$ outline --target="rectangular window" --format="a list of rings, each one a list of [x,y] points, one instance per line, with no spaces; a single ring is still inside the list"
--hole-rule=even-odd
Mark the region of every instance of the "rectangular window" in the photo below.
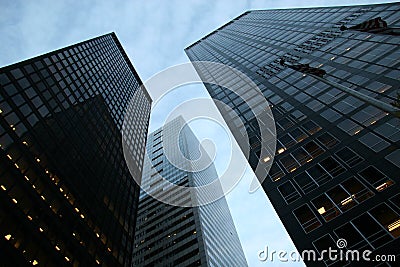
[[[305,232],[308,233],[322,225],[321,224],[321,223],[312,211],[307,204],[306,204],[293,211],[293,213]]]
[[[350,167],[354,167],[355,166],[359,163],[363,161],[363,160],[360,156],[350,149],[346,147],[342,149],[335,153],[342,161]]]
[[[291,154],[290,154],[283,157],[282,157],[280,161],[285,168],[288,172],[292,172],[297,169],[300,165],[298,163],[293,157]]]
[[[294,123],[290,120],[287,118],[284,118],[280,119],[277,123],[282,129],[286,130],[294,125]]]
[[[379,205],[368,212],[384,227],[384,228],[388,230],[391,235],[396,238],[400,236],[400,216],[391,209],[387,204],[384,203]]]
[[[336,217],[341,214],[340,210],[337,207],[327,195],[323,194],[318,197],[312,200],[312,204],[313,204],[317,211],[324,219],[324,220],[328,222]]]
[[[279,138],[279,141],[283,144],[286,149],[296,144],[297,143],[296,140],[293,139],[289,134],[285,134],[285,135]]]
[[[310,121],[307,122],[303,124],[303,127],[306,131],[307,132],[311,134],[311,135],[317,132],[322,129],[321,127],[314,122],[310,120]]]
[[[338,238],[345,238],[347,242],[347,248],[350,249],[359,249],[357,250],[365,249],[370,249],[371,251],[371,248],[358,231],[351,223],[347,223],[342,226],[334,230],[335,233]],[[367,248],[364,247],[367,246]]]
[[[308,137],[308,135],[303,132],[300,128],[297,128],[290,132],[290,134],[293,138],[294,139],[298,142],[300,142],[304,140],[304,139]]]
[[[334,137],[330,134],[328,133],[324,133],[318,137],[317,140],[321,143],[328,149],[333,148],[339,141]]]
[[[314,158],[322,154],[325,151],[322,148],[313,141],[311,141],[304,145],[303,148]]]
[[[332,177],[335,177],[344,172],[345,170],[338,162],[331,157],[329,157],[319,163]]]
[[[395,195],[394,197],[390,198],[390,201],[400,209],[400,194]]]
[[[269,172],[269,175],[272,181],[277,181],[281,179],[283,177],[284,173],[277,163],[273,163]]]
[[[299,148],[297,149],[291,153],[296,160],[302,165],[304,165],[306,163],[311,161],[312,159],[312,158],[303,148]]]
[[[357,229],[366,239],[374,248],[376,248],[380,246],[393,240],[392,238],[377,221],[373,218],[367,213],[364,213],[364,214],[353,220],[352,219],[352,223]]]
[[[319,252],[321,256],[324,256],[323,259],[325,261],[329,259],[327,252],[321,255],[321,252],[325,250],[326,251],[330,250],[328,249],[336,248],[337,246],[335,242],[329,234],[326,235],[312,242],[317,251]]]
[[[300,195],[293,185],[290,181],[288,181],[278,187],[278,189],[282,196],[288,204],[289,204],[300,198]]]
[[[317,183],[305,172],[303,172],[303,173],[294,177],[294,180],[296,183],[301,189],[305,194],[313,190],[318,187]]]
[[[386,177],[383,173],[378,170],[373,166],[370,166],[360,172],[359,175],[364,178],[366,182],[367,182],[372,186],[379,192],[383,191],[384,190],[394,184],[394,182],[390,179]]]
[[[320,185],[332,179],[331,177],[324,168],[323,168],[318,164],[310,168],[306,171],[313,179],[318,185]]]
[[[352,177],[342,183],[341,184],[341,185],[352,197],[354,199],[359,203],[360,203],[373,196],[375,194],[357,179],[353,177]]]

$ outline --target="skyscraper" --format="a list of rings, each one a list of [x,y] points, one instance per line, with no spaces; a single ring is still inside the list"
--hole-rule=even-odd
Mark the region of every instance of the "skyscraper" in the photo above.
[[[400,254],[400,187],[399,183],[400,155],[400,119],[330,85],[330,80],[389,104],[395,99],[399,84],[400,39],[393,32],[400,27],[399,3],[388,4],[340,7],[264,10],[248,11],[224,25],[185,49],[190,61],[211,61],[225,64],[240,70],[254,81],[269,103],[276,123],[277,140],[275,157],[273,163],[270,157],[260,158],[262,143],[260,127],[251,111],[239,96],[226,88],[208,83],[204,84],[212,98],[222,101],[237,112],[245,125],[250,141],[250,153],[249,162],[254,170],[259,164],[272,163],[270,172],[258,173],[263,188],[299,251],[310,249],[320,252],[328,248],[337,249],[335,242],[341,238],[347,240],[347,249],[372,250],[374,254]],[[237,83],[241,82],[228,74],[203,68],[203,63],[195,66],[200,76],[224,77]],[[225,110],[219,107],[221,113],[236,138],[235,125]],[[318,79],[303,70],[307,66],[318,70],[323,79]],[[331,261],[325,256],[325,264],[331,266],[344,266],[344,261]],[[321,263],[307,262],[311,266],[317,266]]]
[[[141,176],[151,100],[140,79],[124,51],[115,34],[111,33],[54,51],[25,61],[1,68],[0,77],[0,143],[1,147],[0,190],[1,205],[0,210],[0,261],[2,266],[131,266],[134,234],[139,193],[139,187],[130,174]],[[122,146],[122,137],[129,144],[130,152],[136,155],[130,172],[125,162]],[[125,108],[129,110],[125,122],[136,125],[135,129],[129,130],[123,125]],[[128,106],[131,97],[135,97],[135,106]],[[126,135],[122,136],[121,130],[125,127]]]
[[[136,229],[134,266],[247,266],[246,260],[229,211],[225,198],[221,198],[214,202],[204,205],[196,206],[197,199],[202,197],[197,191],[185,190],[170,185],[162,179],[179,186],[188,187],[196,187],[208,184],[219,177],[213,164],[202,170],[197,170],[193,162],[182,161],[181,157],[194,161],[200,157],[199,142],[182,117],[177,117],[149,135],[147,146],[148,159],[144,166],[142,182],[142,191],[140,196],[137,227]],[[177,205],[164,204],[160,199],[171,200],[167,203],[176,203]],[[222,189],[218,181],[217,191]],[[207,153],[203,151],[203,156]]]

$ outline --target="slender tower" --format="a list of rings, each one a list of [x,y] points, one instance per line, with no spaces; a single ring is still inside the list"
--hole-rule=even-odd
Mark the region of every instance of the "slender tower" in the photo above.
[[[142,191],[140,196],[135,245],[135,266],[248,266],[226,201],[223,197],[209,204],[197,206],[198,199],[202,197],[196,190],[185,190],[170,185],[165,181],[184,187],[197,187],[210,183],[219,178],[213,163],[203,170],[196,171],[195,161],[207,152],[199,150],[200,143],[182,117],[177,117],[149,135],[147,146],[148,159],[144,166],[142,182]],[[169,200],[168,203],[176,203],[176,206],[163,203],[158,199]],[[218,181],[215,191],[223,192]],[[182,157],[189,160],[185,161]]]

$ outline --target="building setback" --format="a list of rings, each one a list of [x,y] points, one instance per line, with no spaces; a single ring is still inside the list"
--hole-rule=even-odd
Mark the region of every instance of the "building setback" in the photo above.
[[[148,161],[145,160],[142,181],[142,191],[140,196],[135,244],[134,266],[248,266],[227,204],[224,197],[207,205],[193,206],[201,196],[194,191],[183,191],[179,188],[172,187],[163,182],[162,178],[176,185],[187,187],[193,187],[205,185],[218,178],[215,166],[212,164],[205,169],[197,172],[190,162],[180,162],[179,158],[182,154],[186,159],[195,160],[199,157],[199,141],[187,125],[182,117],[177,117],[149,135],[147,145]],[[175,206],[163,203],[157,199],[164,199],[182,206]],[[218,181],[218,189],[222,190]],[[179,140],[173,137],[179,136]],[[176,166],[170,162],[176,162]],[[167,154],[166,150],[172,152]]]
[[[138,200],[140,189],[130,174],[141,177],[151,100],[134,68],[129,60],[115,34],[111,33],[95,38],[2,68],[0,72],[0,188],[0,233],[0,261],[2,266],[131,266]],[[133,96],[136,100],[135,105],[130,107],[131,115],[125,121],[136,125],[135,129],[125,131],[124,137],[131,148],[129,152],[136,155],[130,172],[125,162],[122,146],[122,133],[124,112]]]
[[[249,162],[254,170],[259,164],[272,163],[270,171],[259,175],[259,179],[265,179],[262,186],[298,250],[313,249],[319,253],[327,248],[337,249],[336,241],[343,237],[347,242],[347,249],[372,250],[374,254],[395,254],[399,260],[400,248],[400,182],[399,178],[400,160],[400,123],[399,119],[324,82],[283,65],[281,59],[292,64],[306,64],[326,71],[324,79],[336,82],[387,103],[393,102],[399,87],[400,61],[399,37],[382,32],[364,32],[349,28],[378,17],[387,22],[389,28],[400,28],[400,4],[387,4],[341,7],[264,10],[248,11],[186,48],[186,52],[191,61],[211,61],[225,64],[238,69],[254,81],[268,101],[276,122],[277,141],[275,158],[260,158],[262,139],[260,135],[260,125],[239,96],[227,89],[207,83],[206,88],[213,98],[224,102],[237,112],[245,125],[250,141],[250,152]],[[216,70],[207,70],[199,63],[196,68],[201,77],[227,77],[237,86],[247,86],[226,73],[220,73]],[[224,109],[220,108],[221,113],[235,136],[235,125]],[[324,256],[324,264],[331,266],[343,266],[349,262],[331,261]],[[321,262],[306,262],[310,266],[320,266]],[[342,25],[347,26],[348,30],[340,30]],[[385,267],[391,264],[382,262]]]

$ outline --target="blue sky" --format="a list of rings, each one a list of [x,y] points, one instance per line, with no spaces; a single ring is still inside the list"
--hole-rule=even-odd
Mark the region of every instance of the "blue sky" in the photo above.
[[[274,1],[268,0],[240,1],[224,0],[206,1],[202,0],[136,1],[22,1],[0,0],[0,66],[4,66],[109,32],[114,31],[117,35],[143,81],[160,71],[170,66],[188,61],[183,49],[233,18],[250,9],[263,9],[320,6],[349,5],[372,3],[379,3],[375,1],[338,1]],[[248,190],[252,172],[248,169],[241,182],[227,197],[228,202],[248,261],[250,266],[281,266],[285,264],[279,262],[267,263],[258,261],[256,253],[267,245],[272,249],[292,251],[294,247],[262,190],[250,195]],[[169,95],[154,108],[151,119],[151,130],[158,128],[169,112],[183,101],[195,98],[208,98],[208,94],[202,85],[181,87]],[[190,125],[200,139],[209,138],[215,142],[217,150],[216,166],[219,172],[223,172],[226,165],[229,143],[221,127],[206,121],[198,121]]]

